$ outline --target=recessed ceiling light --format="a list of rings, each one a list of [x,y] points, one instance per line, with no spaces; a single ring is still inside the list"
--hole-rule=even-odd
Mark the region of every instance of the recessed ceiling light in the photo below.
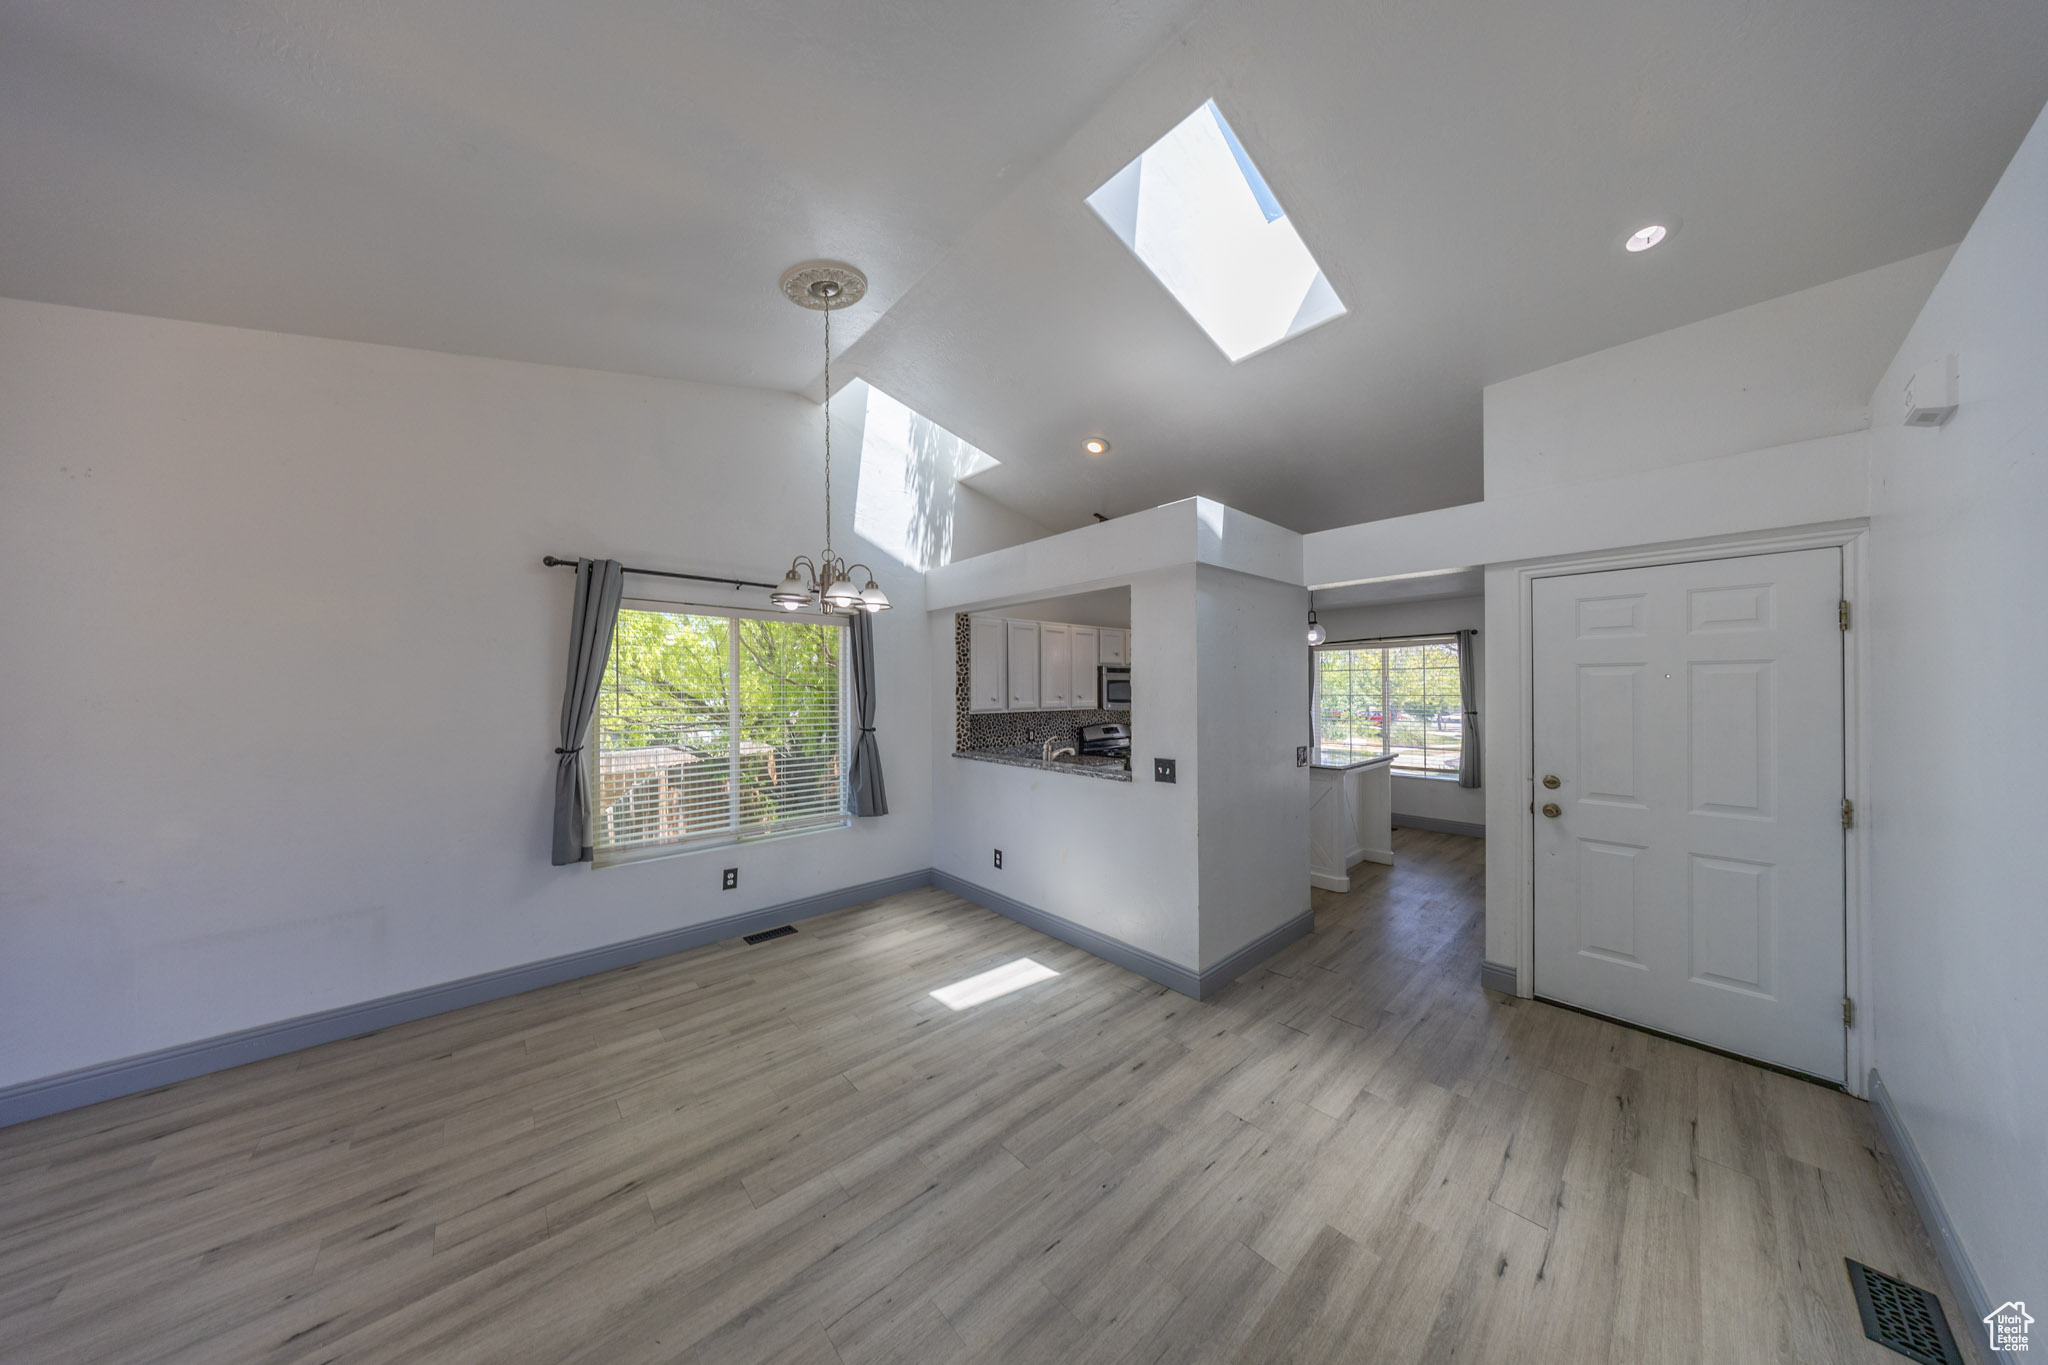
[[[1107,453],[1110,448],[1110,443],[1106,438],[1094,437],[1084,441],[1083,445],[1084,451],[1090,455],[1101,455]]]
[[[1665,239],[1668,234],[1667,228],[1659,224],[1653,224],[1641,228],[1628,238],[1625,244],[1626,250],[1632,253],[1645,251],[1657,245]]]

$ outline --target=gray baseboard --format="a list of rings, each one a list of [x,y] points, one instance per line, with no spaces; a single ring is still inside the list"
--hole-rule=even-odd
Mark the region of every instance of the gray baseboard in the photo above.
[[[906,873],[657,934],[251,1028],[142,1055],[0,1088],[0,1127],[329,1042],[358,1036],[435,1014],[544,987],[845,908],[933,884],[930,868]]]
[[[1183,994],[1199,1000],[1202,982],[1200,973],[1030,905],[938,869],[931,870],[932,885]]]
[[[1478,823],[1452,820],[1426,816],[1395,813],[1390,820],[1394,827],[1408,828],[1485,838],[1485,825]]]
[[[1508,995],[1518,995],[1517,970],[1512,966],[1482,960],[1480,972],[1480,980],[1483,987]]]
[[[1314,932],[1314,913],[1312,908],[1301,911],[1299,915],[1202,971],[1196,999],[1210,999],[1223,988],[1296,941]]]
[[[1977,1353],[1993,1359],[2013,1359],[2012,1352],[1990,1352],[1985,1342],[1983,1320],[1997,1305],[1991,1304],[1973,1265],[1964,1253],[1932,1178],[1910,1137],[1876,1067],[1868,1075],[1868,1093],[1883,1141],[1891,1152],[1909,1194],[1929,1234],[1942,1269],[1970,1322],[1951,1325],[1958,1339],[1967,1334],[1977,1344]]]

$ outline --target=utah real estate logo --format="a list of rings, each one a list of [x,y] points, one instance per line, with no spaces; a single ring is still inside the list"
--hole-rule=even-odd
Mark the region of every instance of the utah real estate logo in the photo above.
[[[2009,1301],[1984,1317],[1991,1350],[1995,1352],[2025,1352],[2028,1348],[2028,1329],[2034,1321],[2022,1301]]]

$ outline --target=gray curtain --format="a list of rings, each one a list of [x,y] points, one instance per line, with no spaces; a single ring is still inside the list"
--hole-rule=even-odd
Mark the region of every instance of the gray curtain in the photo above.
[[[1463,710],[1460,755],[1459,786],[1466,788],[1479,788],[1482,784],[1480,724],[1477,704],[1476,655],[1476,630],[1457,631],[1462,706]]]
[[[598,699],[621,598],[623,570],[619,561],[580,559],[577,566],[570,647],[562,708],[555,780],[552,863],[557,866],[592,860],[590,802],[582,749]]]
[[[850,765],[848,806],[850,813],[861,818],[888,814],[888,809],[881,763],[874,730],[876,703],[872,614],[859,610],[853,616],[849,631],[850,666],[856,719],[859,728]]]

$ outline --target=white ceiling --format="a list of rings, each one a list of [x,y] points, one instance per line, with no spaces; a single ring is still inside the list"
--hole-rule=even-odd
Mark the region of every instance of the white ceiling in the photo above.
[[[1197,0],[1034,0],[1029,6],[902,0],[675,3],[670,0],[446,0],[372,5],[336,0],[0,0],[0,295],[638,374],[799,389],[820,373],[819,318],[783,301],[776,282],[788,265],[822,255],[855,261],[871,276],[868,300],[834,319],[835,345],[853,340],[1196,8]]]
[[[805,389],[818,375],[816,322],[773,291],[782,268],[813,255],[853,259],[874,279],[869,299],[834,322],[846,376],[862,375],[1003,461],[975,487],[1056,528],[1200,493],[1303,531],[1477,498],[1482,384],[1959,240],[2048,94],[2048,6],[2035,1],[1697,0],[1127,0],[958,5],[922,0],[667,3],[450,0],[387,7],[309,0],[0,0],[0,294],[176,317],[699,380]],[[1102,181],[1213,95],[1350,309],[1348,316],[1233,367],[1082,202]],[[1619,240],[1647,220],[1676,218],[1680,231],[1651,254],[1625,257]],[[1094,432],[1115,443],[1097,462],[1077,449]]]
[[[1351,607],[1444,599],[1484,595],[1484,570],[1482,566],[1372,581],[1342,587],[1317,590],[1311,593],[1311,607],[1317,611],[1334,610]]]

